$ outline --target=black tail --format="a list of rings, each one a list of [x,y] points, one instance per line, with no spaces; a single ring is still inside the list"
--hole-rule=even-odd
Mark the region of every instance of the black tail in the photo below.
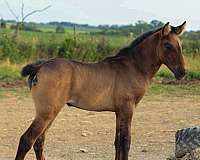
[[[30,64],[29,64],[23,67],[21,72],[21,76],[25,77],[29,75],[28,82],[28,84],[31,90],[32,86],[32,85],[36,85],[37,79],[36,75],[38,71],[42,65],[43,64],[47,61],[44,60],[41,60],[34,63]]]
[[[47,61],[43,60],[41,60],[34,63],[30,64],[29,64],[23,67],[21,72],[21,76],[25,77],[29,75],[33,75],[32,76],[37,73],[38,69],[42,66],[40,65]]]

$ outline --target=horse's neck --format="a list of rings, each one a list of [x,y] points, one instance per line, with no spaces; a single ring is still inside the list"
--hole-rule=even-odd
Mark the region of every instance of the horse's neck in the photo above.
[[[156,34],[148,38],[143,42],[137,46],[135,48],[133,52],[134,52],[132,58],[133,56],[133,60],[134,64],[144,76],[145,77],[149,80],[151,80],[156,73],[159,69],[161,65],[160,59],[158,54],[157,47],[159,40],[159,34]]]

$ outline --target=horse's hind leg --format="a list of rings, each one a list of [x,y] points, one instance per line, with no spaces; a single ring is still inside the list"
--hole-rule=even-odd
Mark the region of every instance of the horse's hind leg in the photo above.
[[[47,131],[50,127],[53,121],[48,125],[48,126],[46,130],[38,137],[33,146],[35,152],[36,158],[38,160],[45,160],[45,158],[43,152],[44,148],[45,136]]]
[[[36,148],[36,146],[40,148],[36,153],[37,153],[39,158],[40,155],[39,154],[42,153],[41,148],[43,146],[44,138],[42,135],[43,133],[44,135],[46,130],[53,121],[58,113],[62,107],[57,107],[53,105],[46,105],[46,107],[39,106],[39,107],[45,109],[40,111],[42,112],[38,112],[36,113],[36,117],[35,119],[25,133],[21,136],[18,148],[17,153],[15,160],[22,160],[24,159],[26,154],[32,147],[36,141],[37,141],[35,148]],[[36,140],[38,139],[38,141]]]
[[[45,130],[43,134],[42,132],[42,135],[39,136],[36,141],[33,147],[35,152],[36,158],[38,160],[45,160],[45,158],[43,154],[44,143],[45,139]]]
[[[31,148],[35,142],[36,140],[43,132],[48,125],[50,121],[50,119],[42,118],[43,117],[39,118],[40,117],[36,118],[35,119],[25,133],[21,136],[18,148],[17,153],[15,160],[22,160],[24,159],[26,154]]]

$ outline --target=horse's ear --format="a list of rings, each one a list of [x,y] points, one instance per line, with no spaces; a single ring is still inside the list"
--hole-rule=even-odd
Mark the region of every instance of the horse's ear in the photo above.
[[[185,32],[186,26],[186,21],[184,21],[184,23],[179,26],[177,26],[174,32],[179,36],[183,34]]]
[[[170,27],[169,22],[167,22],[162,29],[162,34],[163,36],[167,36],[171,31],[171,25]]]

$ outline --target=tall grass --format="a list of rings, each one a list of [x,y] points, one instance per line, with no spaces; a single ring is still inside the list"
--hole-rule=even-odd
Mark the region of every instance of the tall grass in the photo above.
[[[116,54],[117,50],[126,45],[130,43],[133,39],[133,37],[122,36],[112,35],[95,35],[83,34],[83,31],[77,32],[77,36],[75,40],[72,33],[70,29],[65,34],[59,34],[47,32],[21,32],[19,37],[17,41],[12,39],[12,31],[8,29],[0,29],[0,62],[2,62],[0,65],[0,80],[20,79],[19,71],[22,65],[28,62],[34,61],[41,58],[64,57],[64,58],[73,59],[84,61],[88,61],[93,62],[98,61],[102,59],[106,56]],[[186,64],[188,72],[187,79],[200,79],[200,54],[185,54]],[[174,79],[173,74],[166,67],[162,66],[157,75],[157,79]]]
[[[9,59],[6,60],[0,63],[0,80],[7,81],[15,80],[19,80],[23,78],[20,75],[20,71],[23,65],[24,64],[15,64],[10,62]]]

